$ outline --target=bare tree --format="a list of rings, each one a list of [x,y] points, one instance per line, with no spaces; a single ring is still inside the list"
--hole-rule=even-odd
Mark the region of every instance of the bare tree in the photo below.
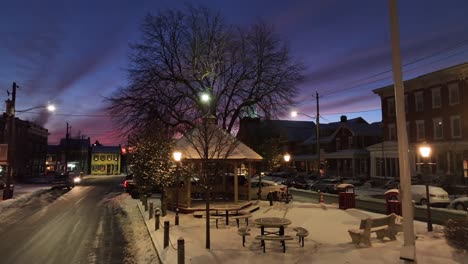
[[[141,25],[142,37],[138,43],[132,45],[131,62],[128,72],[129,85],[118,90],[109,99],[109,109],[122,128],[128,130],[135,129],[144,124],[156,119],[168,126],[174,127],[183,132],[195,127],[200,118],[207,113],[213,114],[223,129],[231,133],[242,115],[246,114],[246,109],[254,108],[258,115],[270,118],[284,113],[294,103],[292,99],[297,92],[297,86],[303,78],[303,66],[292,59],[286,44],[282,42],[269,26],[259,23],[245,29],[236,28],[225,23],[219,14],[215,14],[204,8],[188,7],[182,11],[170,10],[154,15],[148,14]],[[207,93],[211,95],[210,106],[206,110],[199,99],[200,93]]]
[[[235,151],[239,143],[237,139],[223,130],[216,126],[214,116],[206,116],[202,122],[196,126],[196,128],[187,133],[184,138],[177,142],[177,146],[185,149],[189,159],[200,159],[202,162],[201,166],[200,181],[205,191],[206,211],[206,248],[210,249],[210,204],[211,190],[213,186],[214,178],[219,176],[219,172],[221,169],[221,162],[231,156]]]

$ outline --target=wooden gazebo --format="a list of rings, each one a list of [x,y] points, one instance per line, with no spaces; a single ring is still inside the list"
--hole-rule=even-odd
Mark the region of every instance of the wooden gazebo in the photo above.
[[[251,177],[255,172],[252,163],[261,161],[263,158],[248,146],[241,142],[231,135],[216,127],[217,133],[222,133],[223,142],[216,142],[220,145],[233,143],[227,153],[220,155],[213,153],[217,151],[221,153],[224,150],[219,150],[224,146],[213,146],[214,144],[209,144],[208,151],[208,157],[207,162],[214,161],[220,162],[231,168],[233,171],[225,171],[220,175],[213,175],[216,179],[217,184],[212,187],[211,191],[214,196],[221,195],[225,200],[228,196],[237,205],[240,198],[249,201],[253,198],[252,192],[257,191],[251,189]],[[203,186],[197,185],[193,178],[185,178],[183,186],[180,186],[178,203],[180,208],[188,208],[192,207],[192,199],[196,198],[197,194],[205,193]],[[201,164],[204,160],[199,153],[192,139],[188,138],[188,136],[184,136],[176,141],[176,150],[182,152],[182,162],[194,164],[198,163]],[[239,187],[240,168],[242,167],[246,169],[245,176],[247,183]],[[173,205],[177,191],[174,189],[168,193],[169,202]],[[192,135],[198,133],[196,130],[192,132]]]

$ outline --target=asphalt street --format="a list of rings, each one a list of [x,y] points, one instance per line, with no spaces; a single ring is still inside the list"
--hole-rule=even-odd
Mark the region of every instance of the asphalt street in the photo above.
[[[2,221],[0,228],[0,263],[61,263],[122,263],[125,256],[126,242],[117,218],[119,213],[118,209],[112,203],[112,198],[122,193],[121,183],[123,179],[121,176],[105,176],[91,177],[85,179],[82,185],[77,186],[70,191],[58,190],[45,193],[41,199],[33,199],[22,208],[13,212],[1,212],[11,214]]]

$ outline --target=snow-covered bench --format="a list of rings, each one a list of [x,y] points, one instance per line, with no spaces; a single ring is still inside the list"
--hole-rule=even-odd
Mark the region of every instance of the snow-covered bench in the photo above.
[[[240,225],[240,219],[245,219],[246,224],[248,227],[248,219],[253,216],[251,215],[253,214],[247,213],[243,214],[237,215],[236,216],[232,216],[232,218],[236,220],[237,225],[238,229]]]
[[[286,249],[285,240],[293,240],[293,237],[286,235],[282,236],[264,235],[259,235],[255,237],[256,240],[260,240],[263,248],[263,252],[265,253],[265,240],[277,241],[281,241],[282,247],[283,247],[283,251],[285,254]]]
[[[299,243],[301,243],[301,246],[304,247],[304,238],[308,236],[309,234],[308,230],[302,227],[297,227],[292,229],[295,231],[296,231],[296,236],[300,237],[299,238]]]
[[[239,228],[238,231],[238,233],[241,237],[242,235],[242,242],[244,248],[245,246],[245,236],[249,236],[250,235],[249,230],[250,232],[250,228],[244,227],[243,228]]]
[[[381,218],[369,218],[361,220],[359,229],[352,229],[348,230],[352,240],[352,242],[358,245],[362,243],[368,246],[371,246],[370,236],[374,231],[376,234],[378,239],[382,239],[385,237],[391,238],[390,239],[395,241],[396,237],[397,230],[395,222],[397,215],[393,213],[389,215]]]

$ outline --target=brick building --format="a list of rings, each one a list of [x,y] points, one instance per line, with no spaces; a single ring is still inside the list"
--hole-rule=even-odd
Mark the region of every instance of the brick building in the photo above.
[[[468,62],[421,76],[404,82],[405,89],[404,93],[406,120],[406,127],[408,135],[411,174],[414,178],[417,174],[422,174],[421,161],[417,151],[419,147],[424,141],[432,147],[432,165],[430,171],[433,180],[439,182],[462,183],[467,176],[468,148],[468,123],[463,119],[468,117],[468,87],[466,79],[468,75]],[[374,145],[368,148],[371,153],[372,163],[371,176],[377,178],[386,178],[399,177],[396,124],[395,102],[393,85],[373,90],[373,92],[381,97],[383,129],[385,142]]]

